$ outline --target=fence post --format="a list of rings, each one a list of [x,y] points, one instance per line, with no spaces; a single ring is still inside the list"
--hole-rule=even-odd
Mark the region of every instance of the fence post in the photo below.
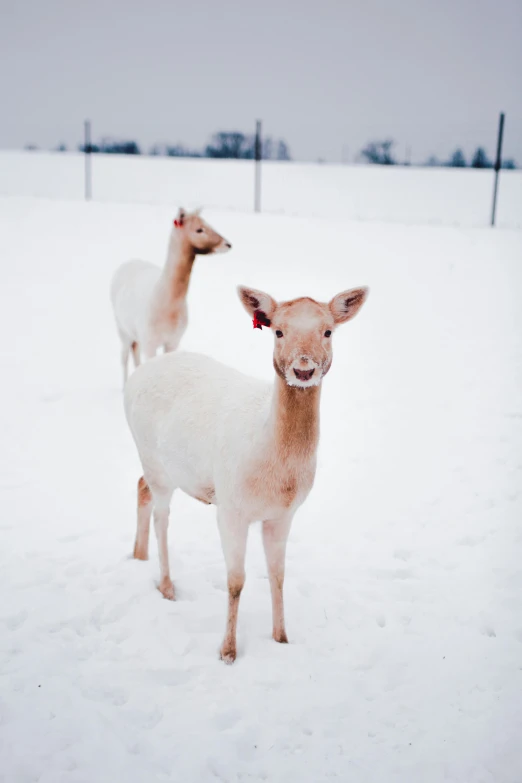
[[[495,226],[497,196],[499,172],[501,168],[502,148],[504,124],[505,114],[500,112],[499,122],[496,158],[494,166],[495,173],[494,178],[494,182],[493,201],[491,219],[491,226]]]
[[[254,206],[255,212],[261,212],[261,170],[262,148],[262,143],[261,134],[262,124],[260,120],[256,120],[255,155],[255,197]]]
[[[84,142],[85,164],[85,200],[91,200],[92,196],[92,177],[91,156],[92,152],[91,135],[91,124],[89,120],[84,121]]]

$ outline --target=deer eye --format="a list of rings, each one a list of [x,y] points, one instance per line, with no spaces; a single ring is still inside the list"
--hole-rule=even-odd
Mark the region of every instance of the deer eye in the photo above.
[[[203,233],[204,229],[202,228],[198,228],[197,230],[196,228],[196,233]]]
[[[283,337],[283,332],[279,329],[275,331],[276,337],[281,338]]]
[[[331,330],[326,330],[324,334],[324,337],[328,338],[330,337],[332,333]]]

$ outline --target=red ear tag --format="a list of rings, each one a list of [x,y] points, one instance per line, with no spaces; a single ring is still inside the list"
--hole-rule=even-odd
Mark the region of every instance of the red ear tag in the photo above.
[[[262,329],[262,325],[263,326],[269,327],[271,323],[264,312],[260,310],[256,310],[254,313],[253,324],[253,328],[257,328]]]
[[[174,226],[178,228],[182,225],[181,224],[176,218],[173,222]]]

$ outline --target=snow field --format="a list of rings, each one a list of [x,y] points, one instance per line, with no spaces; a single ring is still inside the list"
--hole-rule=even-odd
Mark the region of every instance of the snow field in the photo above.
[[[358,317],[335,333],[333,366],[323,386],[320,458],[315,488],[295,519],[289,543],[285,592],[289,646],[272,642],[269,591],[258,526],[250,531],[246,585],[240,605],[237,663],[227,668],[217,659],[226,611],[226,579],[213,511],[178,492],[173,501],[170,532],[171,566],[179,600],[167,603],[155,588],[158,570],[155,540],[147,564],[130,560],[135,526],[135,486],[140,467],[122,410],[118,343],[108,299],[109,277],[120,262],[132,256],[163,262],[173,206],[90,204],[22,198],[0,199],[0,312],[2,381],[0,475],[0,590],[0,782],[81,783],[164,781],[356,781],[360,783],[512,783],[522,777],[521,724],[522,589],[520,520],[522,516],[522,317],[520,308],[522,235],[518,231],[424,227],[207,211],[204,216],[234,244],[231,254],[197,260],[189,294],[189,326],[182,348],[199,350],[260,377],[271,378],[271,337],[253,329],[234,292],[238,282],[261,288],[280,299],[306,294],[325,300],[344,288],[368,283],[371,296]]]

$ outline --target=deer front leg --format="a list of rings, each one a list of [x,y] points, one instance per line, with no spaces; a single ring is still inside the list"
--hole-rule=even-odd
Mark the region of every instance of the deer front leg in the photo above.
[[[286,544],[293,516],[287,516],[277,519],[264,521],[262,530],[264,547],[271,591],[273,623],[273,637],[275,641],[287,644],[288,640],[285,628],[283,596]]]
[[[225,663],[230,664],[234,662],[237,654],[236,645],[236,638],[237,620],[240,596],[245,582],[245,557],[248,532],[248,523],[236,512],[218,510],[218,524],[227,571],[228,603],[227,621],[224,639],[220,651],[220,657]]]

